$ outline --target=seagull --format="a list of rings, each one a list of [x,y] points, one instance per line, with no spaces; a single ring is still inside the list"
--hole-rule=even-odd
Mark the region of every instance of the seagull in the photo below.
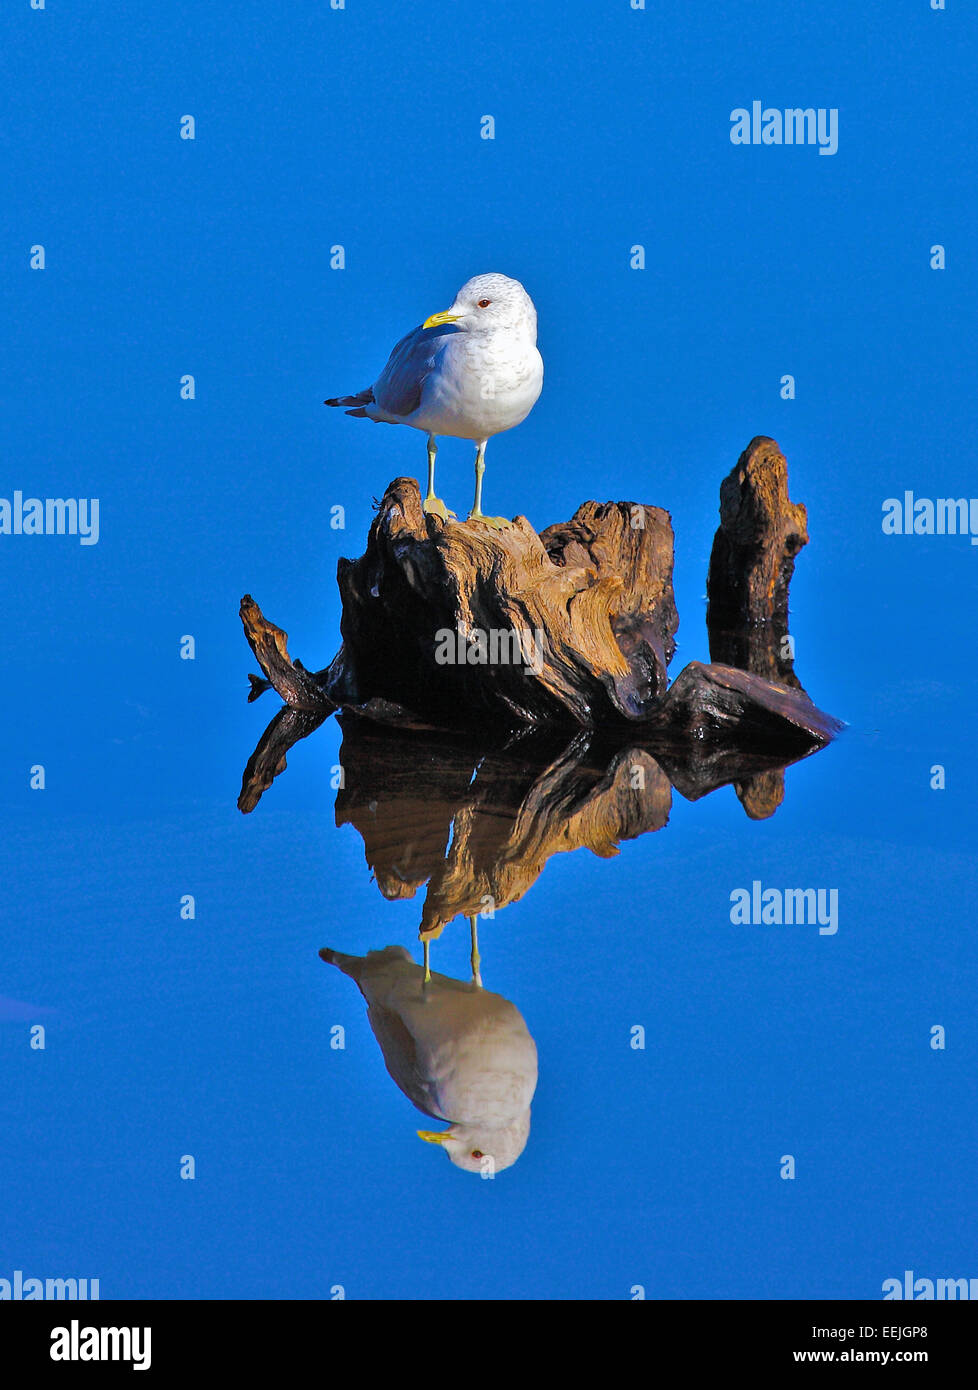
[[[523,422],[543,389],[543,362],[536,345],[537,316],[533,302],[521,283],[497,272],[476,275],[462,286],[449,309],[432,315],[398,342],[378,380],[358,394],[327,399],[325,405],[348,407],[347,414],[380,422],[407,425],[428,433],[428,486],[422,509],[446,522],[454,515],[434,493],[434,475],[438,436],[454,436],[476,442],[474,503],[467,521],[480,521],[496,529],[510,524],[505,518],[485,516],[481,507],[485,449],[488,439]]]
[[[512,1165],[524,1150],[530,1130],[530,1107],[537,1080],[537,1049],[515,1005],[480,985],[475,918],[471,918],[473,979],[469,982],[422,970],[403,946],[389,946],[360,958],[324,948],[318,954],[355,981],[368,1004],[368,1021],[380,1045],[389,1075],[418,1110],[432,1118],[450,1123],[444,1131],[418,1130],[419,1138],[442,1146],[453,1164],[465,1170],[490,1175]]]

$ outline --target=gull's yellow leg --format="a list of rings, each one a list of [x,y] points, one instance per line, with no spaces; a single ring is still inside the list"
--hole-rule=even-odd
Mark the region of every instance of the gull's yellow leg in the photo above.
[[[511,525],[510,521],[503,517],[495,517],[487,516],[482,512],[481,505],[483,477],[485,469],[484,456],[487,440],[478,441],[475,468],[476,483],[474,503],[467,519],[470,522],[474,520],[480,521],[491,528],[498,529]]]
[[[477,917],[472,915],[470,923],[471,952],[470,957],[473,983],[479,988],[483,987],[480,972],[481,959],[478,948]]]
[[[427,985],[431,981],[430,962],[430,939],[426,937],[423,942],[424,966],[424,984]]]
[[[438,515],[445,523],[450,518],[455,517],[455,513],[446,508],[445,504],[434,493],[434,476],[437,447],[434,436],[429,434],[427,447],[428,459],[428,476],[427,493],[423,501],[423,509],[425,513]]]

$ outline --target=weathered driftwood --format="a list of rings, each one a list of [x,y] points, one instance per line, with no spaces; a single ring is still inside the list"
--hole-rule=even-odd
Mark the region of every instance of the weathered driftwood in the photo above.
[[[552,525],[539,535],[552,561],[564,569],[623,581],[620,597],[609,613],[613,635],[631,668],[647,669],[648,689],[654,698],[664,694],[668,683],[667,668],[676,650],[675,635],[679,625],[672,584],[674,544],[670,515],[661,508],[624,503],[584,503],[569,522]]]
[[[711,659],[790,686],[801,687],[793,670],[793,650],[788,638],[788,596],[796,555],[808,541],[806,507],[789,501],[786,460],[774,440],[760,435],[752,441],[720,488],[720,525],[715,534],[707,583],[707,619]]]
[[[806,508],[789,500],[786,461],[774,440],[763,436],[754,438],[720,488],[720,525],[715,535],[707,583],[707,622],[711,658],[805,693],[794,669],[794,647],[789,635],[789,591],[796,555],[808,541]],[[771,816],[784,798],[784,771],[772,770],[737,782],[735,790],[748,815],[757,819]]]
[[[314,673],[288,656],[286,634],[266,620],[250,595],[241,602],[245,632],[268,682],[293,709],[328,712],[339,706],[388,724],[419,728],[635,727],[728,742],[735,725],[754,740],[758,752],[794,755],[801,743],[822,744],[839,726],[814,707],[783,662],[745,680],[726,664],[690,663],[669,689],[665,670],[674,652],[678,621],[672,588],[673,539],[667,512],[631,503],[585,503],[571,520],[537,534],[523,516],[502,530],[425,515],[415,480],[401,478],[387,487],[360,560],[339,562],[343,645],[329,667]],[[724,485],[724,513],[739,550],[721,528],[714,549],[712,612],[752,629],[754,619],[770,633],[787,613],[788,551],[803,533],[804,511],[787,502],[783,458],[771,441],[755,441]],[[267,686],[252,676],[252,699]],[[737,564],[745,571],[739,584],[734,583]],[[746,499],[735,505],[734,484]]]
[[[260,609],[250,595],[245,595],[241,601],[239,612],[246,637],[266,677],[265,682],[253,675],[249,677],[251,684],[249,702],[255,699],[272,686],[291,709],[321,712],[325,716],[337,707],[326,695],[321,680],[322,672],[315,674],[308,672],[298,660],[293,661],[288,654],[286,633],[266,620]]]
[[[770,817],[784,798],[784,767],[829,741],[842,726],[812,704],[794,672],[788,632],[788,592],[796,553],[807,541],[805,509],[788,498],[786,463],[773,439],[754,439],[721,487],[721,516],[710,563],[708,625],[712,663],[691,662],[667,685],[678,620],[672,589],[673,537],[667,512],[630,503],[585,503],[570,521],[536,533],[524,517],[502,531],[425,515],[415,481],[399,478],[386,489],[360,560],[339,562],[343,646],[329,666],[313,673],[288,654],[287,638],[247,595],[240,606],[245,633],[265,676],[252,676],[251,700],[273,686],[288,706],[273,720],[246,769],[239,806],[250,811],[284,765],[287,749],[336,708],[364,716],[378,729],[373,745],[361,720],[356,743],[344,742],[344,769],[355,781],[338,799],[337,814],[358,803],[356,790],[370,775],[355,750],[371,746],[383,778],[366,804],[393,857],[387,865],[367,822],[359,822],[378,881],[392,896],[413,893],[420,882],[429,882],[426,929],[485,890],[502,903],[520,895],[554,848],[617,842],[646,801],[622,796],[614,759],[651,758],[657,777],[691,800],[732,782],[748,816]],[[562,752],[575,728],[604,738],[603,763],[589,752],[587,774],[602,793],[583,816],[550,814],[567,791],[541,752],[540,738],[557,740],[548,753],[579,787],[580,755]],[[436,787],[414,776],[412,749],[424,730],[443,730],[422,755]],[[500,857],[485,859],[483,840],[504,833],[498,810],[505,803],[515,819]],[[384,808],[413,829],[407,846],[382,828]],[[524,737],[515,765],[507,747],[513,731],[536,730],[533,757]],[[402,757],[382,742],[392,728],[403,731]],[[493,650],[491,634],[522,638]],[[482,802],[494,807],[490,821],[480,820]],[[471,759],[473,734],[481,740],[479,758]]]
[[[339,562],[343,645],[324,681],[327,697],[348,708],[362,709],[372,700],[399,707],[423,723],[473,727],[486,720],[512,727],[556,723],[584,726],[643,718],[664,694],[678,619],[672,593],[672,531],[666,512],[625,503],[585,504],[570,522],[538,535],[523,516],[501,531],[476,523],[445,522],[422,511],[418,484],[402,477],[387,487],[360,560]]]
[[[842,729],[840,722],[816,708],[805,693],[798,688],[768,680],[732,666],[691,662],[682,670],[647,723],[655,729],[672,731],[688,738],[718,742],[740,748],[797,750],[813,742],[826,743]]]
[[[667,685],[678,620],[672,589],[673,537],[667,512],[628,503],[585,503],[570,521],[536,533],[524,517],[502,531],[424,515],[416,482],[399,478],[386,489],[360,560],[339,562],[343,645],[329,667],[313,672],[288,655],[287,634],[266,619],[250,595],[242,599],[241,620],[264,677],[251,676],[251,700],[273,687],[284,701],[245,768],[239,807],[249,812],[285,766],[289,749],[339,708],[344,736],[340,756],[344,782],[336,797],[336,823],[356,826],[381,892],[388,898],[411,897],[426,884],[421,933],[435,936],[454,916],[504,907],[526,893],[552,854],[586,846],[599,855],[614,854],[620,841],[662,828],[668,822],[673,788],[691,801],[731,782],[749,817],[771,816],[784,796],[784,767],[825,745],[842,726],[813,705],[794,674],[787,635],[788,589],[796,553],[807,540],[804,509],[788,501],[785,460],[772,440],[755,438],[721,488],[721,514],[708,577],[711,664],[692,661]],[[523,660],[471,660],[470,646],[492,631],[529,634],[529,641],[508,652]]]

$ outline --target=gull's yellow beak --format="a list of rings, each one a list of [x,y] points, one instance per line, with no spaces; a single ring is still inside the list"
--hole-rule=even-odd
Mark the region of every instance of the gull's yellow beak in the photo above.
[[[422,330],[455,322],[462,316],[453,314],[449,311],[442,311],[431,316],[422,324]]]
[[[418,1136],[423,1140],[430,1143],[443,1144],[447,1139],[451,1137],[450,1131],[437,1132],[425,1131],[417,1131]]]

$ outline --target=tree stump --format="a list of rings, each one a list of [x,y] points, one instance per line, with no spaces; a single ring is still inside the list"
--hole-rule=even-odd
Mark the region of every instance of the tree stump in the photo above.
[[[378,700],[430,725],[469,726],[485,720],[508,726],[560,723],[584,726],[646,717],[664,693],[678,619],[672,589],[673,542],[669,515],[660,509],[624,503],[585,503],[569,522],[537,534],[524,516],[498,531],[478,523],[445,522],[422,511],[418,484],[401,477],[388,486],[359,561],[339,561],[343,644],[323,684],[329,700],[349,708],[364,708]]]
[[[325,716],[337,707],[401,729],[514,732],[545,728],[614,732],[638,728],[669,756],[694,742],[710,745],[717,768],[734,752],[748,779],[751,753],[765,757],[757,772],[765,774],[778,754],[782,765],[831,739],[842,726],[814,706],[801,687],[786,651],[788,590],[796,552],[807,542],[805,509],[789,501],[785,460],[773,440],[758,437],[747,449],[721,488],[721,525],[715,537],[708,587],[711,663],[690,662],[669,687],[667,669],[674,652],[678,618],[672,587],[673,537],[669,514],[660,508],[628,502],[584,503],[570,520],[536,532],[524,516],[500,530],[424,514],[417,481],[400,477],[387,486],[360,559],[338,561],[342,646],[329,666],[314,673],[288,655],[286,634],[267,620],[249,594],[241,602],[241,621],[266,679],[252,678],[252,700],[272,685],[292,710]],[[257,751],[249,788],[258,795],[276,773],[293,730],[275,728]],[[749,814],[770,814],[778,793],[771,779],[741,796]]]

